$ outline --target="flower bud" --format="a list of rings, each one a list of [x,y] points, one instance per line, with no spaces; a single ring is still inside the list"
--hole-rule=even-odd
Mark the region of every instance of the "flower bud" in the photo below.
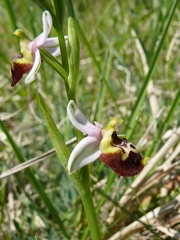
[[[116,132],[115,129],[115,125],[120,122],[116,119],[112,119],[108,124],[106,128],[103,129],[103,137],[101,141],[100,148],[101,152],[100,156],[100,160],[103,162],[119,175],[124,177],[133,176],[139,173],[143,168],[147,162],[148,158],[143,159],[140,153],[135,146],[124,137],[118,137]]]

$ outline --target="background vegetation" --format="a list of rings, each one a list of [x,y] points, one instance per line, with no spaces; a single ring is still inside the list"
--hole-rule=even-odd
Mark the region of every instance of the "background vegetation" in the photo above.
[[[175,1],[156,0],[146,1],[115,0],[107,1],[73,1],[77,19],[81,53],[80,70],[76,97],[78,105],[85,115],[91,120],[95,120],[105,125],[113,116],[125,120],[118,130],[118,134],[126,134],[129,140],[138,146],[144,156],[149,156],[151,160],[141,174],[136,177],[128,178],[119,177],[98,160],[90,166],[93,201],[96,209],[102,239],[180,239],[180,169],[179,164],[180,114],[178,106],[180,94],[179,86],[180,76],[180,13],[178,4],[170,21],[169,17]],[[30,0],[12,2],[8,0],[0,1],[0,57],[1,61],[0,72],[0,117],[10,135],[18,146],[23,157],[27,160],[38,158],[43,154],[53,148],[43,117],[37,102],[36,95],[37,90],[44,97],[50,108],[52,116],[65,140],[69,140],[75,136],[71,125],[67,117],[66,108],[68,102],[62,79],[43,61],[36,80],[31,85],[26,85],[22,79],[16,87],[11,87],[10,69],[12,59],[19,54],[19,40],[13,33],[17,27],[23,29],[32,39],[42,31],[41,15],[43,11]],[[27,176],[27,172],[23,170],[0,179],[0,239],[66,239],[61,228],[42,201]],[[51,151],[42,161],[30,167],[33,175],[42,184],[43,188],[56,209],[71,239],[90,239],[87,222],[80,197],[66,174],[55,153]],[[19,162],[2,128],[0,132],[0,169],[1,173],[16,166]],[[50,36],[57,36],[54,29]],[[64,25],[65,33],[67,30],[65,20]],[[71,150],[75,145],[70,145]],[[167,28],[168,19],[170,24]]]

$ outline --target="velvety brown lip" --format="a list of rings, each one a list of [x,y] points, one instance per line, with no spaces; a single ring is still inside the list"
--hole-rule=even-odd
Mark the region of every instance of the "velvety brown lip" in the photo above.
[[[100,156],[100,160],[104,163],[119,175],[125,177],[137,175],[143,168],[144,166],[144,164],[142,164],[142,158],[140,154],[136,154],[132,152],[130,152],[129,157],[125,160],[123,162],[122,158],[121,153],[109,153],[103,154],[103,152]]]
[[[101,161],[103,162],[119,175],[124,177],[133,176],[137,174],[143,169],[144,165],[142,162],[142,157],[139,151],[135,152],[133,150],[137,148],[126,139],[122,139],[117,136],[116,132],[113,132],[112,137],[112,141],[111,145],[113,146],[121,149],[121,151],[113,153],[101,153],[100,158]],[[126,148],[128,148],[128,147],[132,148],[132,151],[129,151],[127,158],[122,160],[123,154],[127,153],[126,152]]]
[[[18,56],[13,62],[13,67],[11,69],[11,73],[12,81],[11,86],[13,87],[20,81],[24,74],[29,72],[30,71],[32,67],[32,63],[19,63],[18,60],[19,59],[23,58],[23,55],[22,54]]]

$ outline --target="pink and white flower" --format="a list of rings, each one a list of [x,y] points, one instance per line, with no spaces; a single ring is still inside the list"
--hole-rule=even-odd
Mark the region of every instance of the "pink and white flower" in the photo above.
[[[100,154],[100,144],[102,137],[102,127],[99,123],[95,122],[95,126],[89,122],[78,108],[73,100],[71,100],[68,105],[67,108],[67,112],[70,120],[75,127],[80,131],[86,134],[88,134],[88,136],[82,139],[77,145],[72,152],[69,159],[68,164],[68,169],[69,173],[72,173],[86,165],[94,161],[99,158]]]
[[[76,171],[86,165],[89,164],[99,158],[103,162],[119,175],[127,177],[129,176],[133,176],[139,173],[147,162],[149,158],[143,159],[140,153],[135,146],[126,139],[124,135],[117,136],[115,127],[118,123],[122,123],[122,120],[118,120],[117,118],[112,118],[104,129],[100,124],[96,122],[93,124],[89,122],[76,105],[74,101],[71,100],[68,104],[67,108],[67,112],[70,120],[75,127],[80,131],[88,135],[79,142],[73,150],[70,156],[68,163],[68,171],[70,174]]]
[[[55,57],[59,56],[60,55],[60,51],[59,42],[57,37],[49,38],[48,37],[49,34],[52,28],[52,18],[49,12],[48,11],[44,11],[42,15],[43,31],[40,35],[33,40],[30,40],[26,35],[21,29],[18,29],[13,33],[20,38],[20,40],[21,54],[13,60],[12,65],[11,73],[12,77],[12,82],[11,86],[15,86],[23,76],[24,74],[29,72],[25,79],[25,83],[28,84],[32,82],[35,78],[35,76],[39,69],[42,61],[40,54],[40,50],[39,49],[40,47],[45,49]],[[65,36],[66,45],[69,37]]]

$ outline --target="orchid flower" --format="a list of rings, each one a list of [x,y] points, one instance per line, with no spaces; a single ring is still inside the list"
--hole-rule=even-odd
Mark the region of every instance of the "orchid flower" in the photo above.
[[[41,34],[32,41],[31,41],[21,29],[18,29],[13,33],[20,38],[20,42],[21,54],[13,60],[12,65],[11,74],[12,78],[12,82],[11,87],[15,86],[23,76],[24,74],[29,72],[29,73],[25,79],[25,83],[28,84],[32,82],[35,78],[35,76],[39,69],[42,61],[41,58],[39,48],[41,47],[45,49],[55,57],[59,55],[60,55],[60,49],[58,39],[57,37],[49,38],[48,39],[48,34],[49,34],[52,28],[52,18],[49,12],[48,11],[44,11],[42,15],[43,31]],[[65,36],[65,41],[67,45],[67,37],[68,36]]]
[[[88,135],[79,142],[73,150],[70,156],[68,163],[68,171],[70,174],[76,171],[86,165],[91,163],[99,158],[103,162],[119,175],[127,177],[136,175],[141,171],[147,162],[149,158],[145,158],[143,159],[140,153],[135,146],[126,139],[124,135],[119,136],[117,135],[115,126],[123,121],[113,117],[104,129],[100,124],[96,122],[93,124],[89,122],[76,105],[74,101],[70,100],[67,107],[67,112],[70,120],[75,127],[80,131]]]

